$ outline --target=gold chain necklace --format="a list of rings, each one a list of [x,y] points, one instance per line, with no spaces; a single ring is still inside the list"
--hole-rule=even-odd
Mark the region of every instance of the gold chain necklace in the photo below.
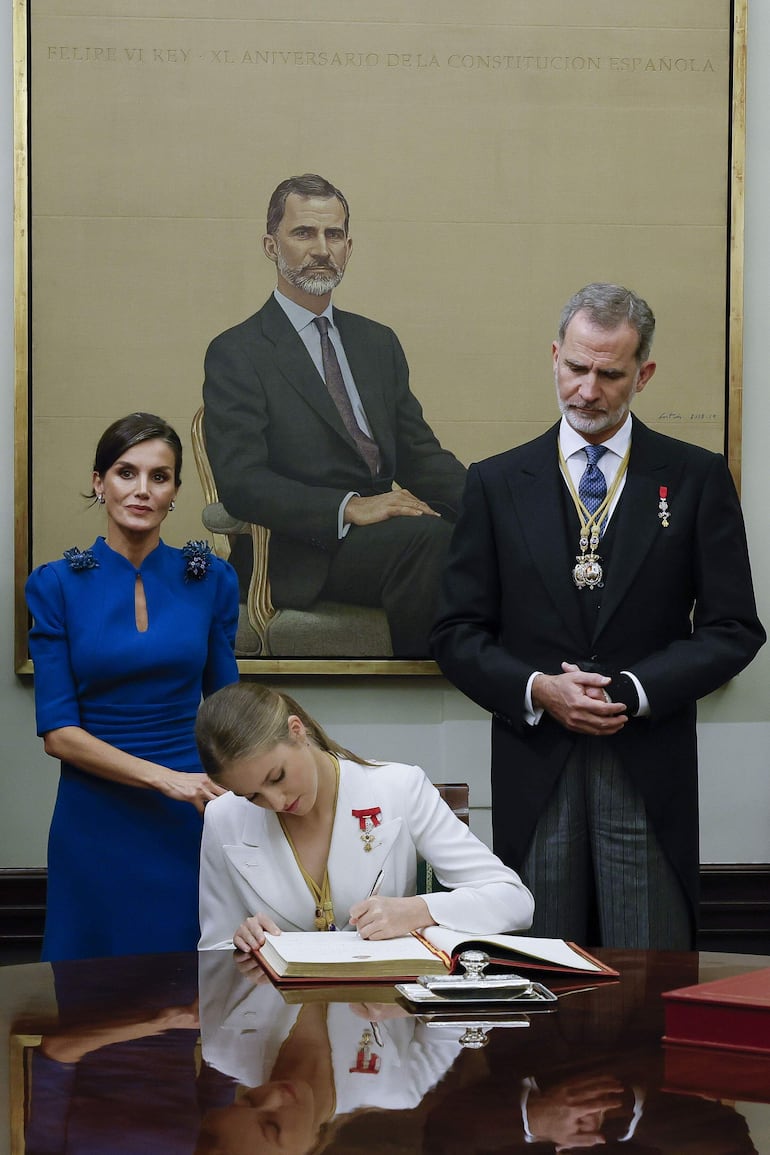
[[[558,446],[560,468],[577,513],[580,525],[579,547],[580,552],[576,557],[576,563],[572,570],[573,580],[578,589],[595,588],[602,585],[604,575],[600,557],[597,551],[601,536],[602,526],[609,514],[609,510],[626,473],[630,456],[631,444],[629,440],[629,445],[605,497],[597,509],[591,514],[581,499],[572,479],[560,442]]]
[[[315,914],[314,921],[315,929],[319,931],[336,931],[337,927],[335,923],[328,871],[328,861],[325,867],[320,887],[303,866],[282,815],[278,813],[277,817],[294,856],[295,860],[305,882],[315,902]],[[327,752],[332,761],[335,773],[335,783],[334,798],[332,810],[332,829],[336,814],[340,777],[340,768],[338,759],[331,752]]]

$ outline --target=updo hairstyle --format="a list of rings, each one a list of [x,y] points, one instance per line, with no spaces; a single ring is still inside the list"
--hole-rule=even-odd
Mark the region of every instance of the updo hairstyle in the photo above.
[[[111,466],[129,449],[148,440],[161,440],[170,446],[174,454],[175,468],[175,484],[177,488],[181,485],[182,447],[180,438],[171,425],[156,415],[144,412],[135,412],[113,422],[101,435],[96,449],[93,471],[103,479]],[[93,499],[96,495],[93,489],[89,496]]]

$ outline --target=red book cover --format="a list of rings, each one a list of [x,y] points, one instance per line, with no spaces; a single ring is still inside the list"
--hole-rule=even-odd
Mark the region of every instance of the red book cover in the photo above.
[[[665,1009],[665,1029],[664,1042],[766,1054],[770,1054],[770,968],[665,992],[663,996]]]

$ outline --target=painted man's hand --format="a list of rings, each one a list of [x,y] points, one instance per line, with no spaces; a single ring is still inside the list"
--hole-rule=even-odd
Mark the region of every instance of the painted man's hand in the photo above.
[[[421,516],[426,515],[436,517],[441,516],[429,506],[406,489],[398,489],[381,494],[365,497],[355,495],[350,498],[345,508],[343,519],[345,523],[359,526],[374,524],[394,517],[407,516]]]

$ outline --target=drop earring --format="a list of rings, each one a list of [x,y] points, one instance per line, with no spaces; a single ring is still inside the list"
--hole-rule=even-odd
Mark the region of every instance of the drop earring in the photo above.
[[[172,499],[169,505],[169,512],[173,512],[175,509],[176,504],[174,499]]]

